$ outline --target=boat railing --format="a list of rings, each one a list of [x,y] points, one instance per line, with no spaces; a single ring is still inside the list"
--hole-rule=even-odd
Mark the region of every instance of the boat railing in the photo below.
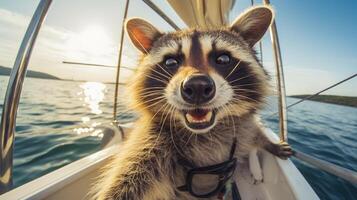
[[[12,183],[13,157],[13,145],[15,136],[16,118],[20,97],[25,76],[26,76],[27,68],[36,39],[42,24],[46,16],[48,10],[53,0],[41,0],[33,16],[27,29],[19,50],[13,67],[10,76],[4,101],[2,114],[0,128],[0,194],[5,192],[11,189]]]
[[[118,103],[119,85],[120,72],[121,66],[122,56],[122,52],[124,48],[123,45],[124,41],[125,27],[125,21],[128,13],[129,5],[130,0],[126,0],[125,8],[123,17],[121,30],[120,41],[119,51],[118,58],[116,75],[115,90],[114,98],[113,113],[113,121],[116,122],[117,122],[117,115]]]
[[[0,128],[0,194],[10,190],[12,185],[13,153],[13,144],[15,136],[16,116],[22,88],[32,50],[34,46],[37,36],[51,4],[53,0],[41,0],[31,20],[24,37],[17,55],[10,77],[5,96],[1,121]],[[283,68],[277,29],[275,22],[273,22],[270,31],[277,73],[277,79],[279,106],[279,124],[280,138],[283,142],[287,140],[287,129],[286,98]],[[346,169],[312,157],[300,152],[296,152],[295,157],[317,167],[355,184],[357,183],[357,173],[351,170]],[[124,22],[123,24],[120,41],[118,64],[117,66],[116,85],[114,101],[114,105],[113,120],[117,120],[118,89],[121,64],[122,47],[124,40]],[[171,26],[176,30],[180,30],[178,26],[150,0],[142,0]],[[125,11],[123,18],[123,23],[126,19],[130,0],[126,0]],[[264,4],[270,4],[270,0],[263,0]],[[85,63],[71,63],[74,64],[87,64]]]
[[[272,42],[275,63],[277,88],[279,107],[278,105],[279,119],[279,126],[280,140],[284,142],[287,142],[287,136],[288,132],[287,125],[286,101],[285,81],[284,78],[283,66],[280,46],[276,24],[274,19],[270,27],[271,44]],[[264,0],[264,4],[269,5],[270,5],[270,0]]]

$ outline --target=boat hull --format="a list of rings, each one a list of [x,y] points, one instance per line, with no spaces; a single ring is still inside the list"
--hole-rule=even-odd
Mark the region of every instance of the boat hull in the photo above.
[[[108,163],[111,156],[120,151],[122,137],[121,130],[112,126],[112,133],[108,134],[112,138],[104,149],[91,155],[74,162],[30,182],[12,190],[0,196],[0,200],[37,199],[61,200],[66,199],[88,199],[87,193],[95,179],[100,173],[100,169]],[[254,184],[247,166],[240,166],[238,172],[238,186],[242,199],[247,200],[254,199],[290,200],[310,200],[319,199],[315,192],[292,162],[291,160],[282,160],[263,150],[259,155],[264,177],[263,183]],[[268,128],[265,134],[273,140],[278,141],[278,137]],[[129,132],[130,128],[126,127],[123,132]]]

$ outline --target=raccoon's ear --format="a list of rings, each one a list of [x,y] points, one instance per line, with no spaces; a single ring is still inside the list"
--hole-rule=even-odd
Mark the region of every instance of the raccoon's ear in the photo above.
[[[249,9],[243,13],[233,22],[231,26],[231,30],[239,33],[243,38],[250,46],[254,46],[264,35],[267,30],[271,24],[274,18],[274,12],[271,7],[265,6],[257,6],[250,9]]]
[[[142,52],[146,54],[148,53],[148,52],[151,48],[155,39],[156,39],[162,35],[155,27],[148,22],[142,19],[138,18],[133,18],[126,21],[126,30],[133,44]]]

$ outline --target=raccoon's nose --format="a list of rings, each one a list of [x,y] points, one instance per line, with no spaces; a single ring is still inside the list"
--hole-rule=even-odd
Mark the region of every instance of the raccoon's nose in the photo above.
[[[209,102],[214,96],[215,94],[215,85],[214,81],[207,75],[198,73],[189,76],[182,82],[181,89],[181,95],[183,99],[187,102],[191,104],[197,104],[197,105]]]

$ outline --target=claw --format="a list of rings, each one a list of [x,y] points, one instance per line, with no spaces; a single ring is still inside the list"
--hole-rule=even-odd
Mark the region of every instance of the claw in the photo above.
[[[275,149],[274,154],[280,158],[284,160],[288,159],[289,157],[293,155],[293,151],[291,147],[288,143],[284,142],[282,142],[278,144],[275,144],[275,148],[273,149]]]
[[[252,173],[251,176],[251,177],[253,181],[253,185],[257,185],[264,182],[264,181],[263,177],[262,179],[256,179]]]

